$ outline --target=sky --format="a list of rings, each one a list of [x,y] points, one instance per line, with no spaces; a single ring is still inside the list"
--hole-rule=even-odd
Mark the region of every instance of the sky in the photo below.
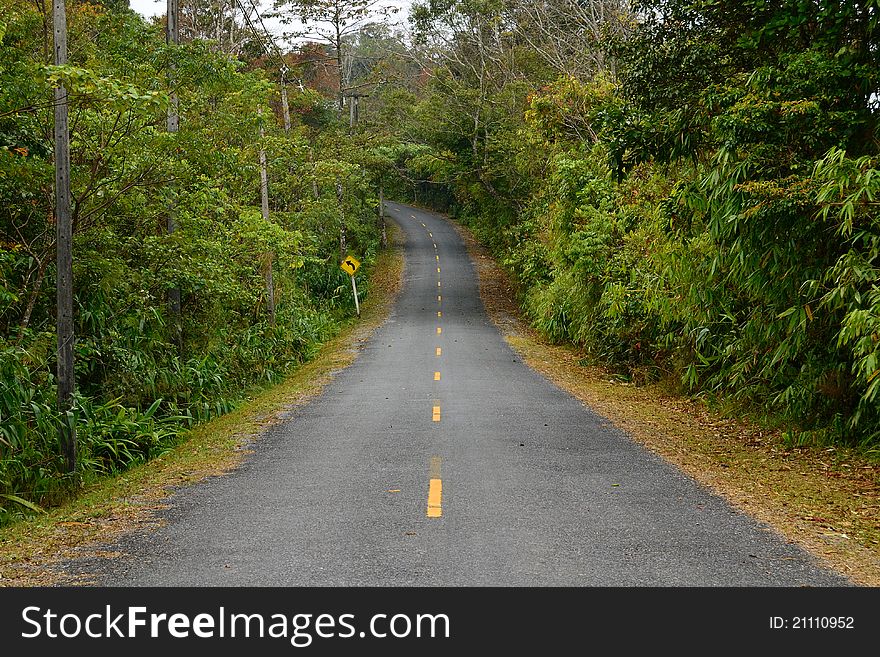
[[[134,10],[146,17],[163,14],[165,13],[166,4],[165,0],[130,0],[130,7]]]
[[[165,15],[167,0],[129,0],[131,8],[146,17]],[[277,19],[270,19],[266,18],[265,22],[267,29],[274,33],[272,34],[279,37],[285,31]],[[272,8],[272,0],[256,0],[257,7],[259,8],[261,15],[266,13]],[[397,6],[404,10],[408,9],[413,0],[389,0],[387,4]],[[404,17],[402,13],[394,18],[401,21]]]

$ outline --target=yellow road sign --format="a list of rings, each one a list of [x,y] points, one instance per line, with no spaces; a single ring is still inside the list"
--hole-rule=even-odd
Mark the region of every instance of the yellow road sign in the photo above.
[[[348,255],[340,265],[341,269],[347,273],[351,276],[355,274],[358,269],[360,265],[360,261],[353,257],[353,256]]]

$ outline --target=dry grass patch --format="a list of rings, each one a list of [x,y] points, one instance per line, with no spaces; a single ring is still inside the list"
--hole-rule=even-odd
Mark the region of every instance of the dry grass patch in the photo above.
[[[785,446],[780,434],[748,422],[726,418],[710,411],[704,404],[674,394],[662,385],[634,386],[618,382],[612,374],[600,368],[583,366],[583,355],[571,347],[550,344],[520,319],[513,282],[465,228],[455,225],[467,246],[479,274],[481,296],[490,316],[508,342],[530,366],[566,390],[648,448],[727,499],[733,506],[773,527],[788,540],[798,544],[858,584],[880,587],[880,464],[856,450],[840,447],[791,449]]]
[[[380,256],[371,276],[371,295],[362,305],[362,319],[345,327],[338,336],[324,345],[316,359],[293,372],[283,383],[256,392],[232,412],[194,428],[174,451],[113,478],[99,481],[73,500],[45,514],[24,520],[0,531],[0,586],[36,586],[89,583],[62,571],[60,564],[74,558],[120,556],[103,548],[128,531],[160,526],[161,522],[155,512],[166,507],[167,496],[180,487],[227,473],[236,467],[253,448],[254,441],[292,409],[317,395],[336,373],[354,362],[361,345],[386,318],[402,282],[403,263],[402,234],[394,230],[395,247]]]

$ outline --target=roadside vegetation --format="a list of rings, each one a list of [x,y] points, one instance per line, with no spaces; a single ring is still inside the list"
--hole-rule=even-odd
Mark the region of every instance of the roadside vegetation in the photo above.
[[[419,201],[451,212],[501,259],[517,283],[522,306],[533,325],[553,342],[578,346],[590,362],[611,367],[625,380],[641,383],[665,380],[680,390],[783,429],[787,445],[841,444],[876,453],[880,438],[880,179],[877,130],[880,54],[876,48],[878,7],[874,0],[832,1],[605,0],[534,3],[517,1],[418,1],[413,13],[416,41],[431,73],[400,126],[402,138],[422,147],[405,162],[412,178],[424,181]]]
[[[323,344],[315,358],[270,386],[255,386],[243,393],[239,404],[228,413],[188,429],[174,448],[148,462],[137,464],[116,476],[97,478],[79,490],[78,494],[41,514],[35,514],[0,529],[0,586],[54,586],[92,583],[92,574],[69,566],[70,562],[118,556],[107,548],[120,536],[157,527],[163,522],[161,510],[166,508],[169,496],[183,487],[216,476],[221,476],[236,468],[251,451],[257,449],[264,434],[298,406],[307,403],[330,382],[335,374],[351,364],[370,335],[385,320],[402,282],[403,253],[392,231],[388,238],[392,247],[378,255],[370,275],[372,293],[362,306],[362,318],[345,322],[337,335]]]
[[[337,107],[342,82],[334,70],[324,74],[300,51],[282,51],[226,4],[193,3],[184,8],[181,45],[166,45],[164,19],[148,22],[119,2],[68,2],[70,64],[52,66],[52,6],[29,0],[0,0],[0,525],[56,504],[95,481],[167,453],[193,426],[234,409],[252,387],[276,383],[315,354],[355,314],[350,283],[338,264],[347,252],[363,260],[358,292],[370,295],[369,273],[382,246],[377,183],[381,170],[382,134],[350,130],[348,116]],[[52,88],[61,80],[70,94],[76,394],[72,412],[61,414],[56,403],[55,248]],[[76,470],[67,472],[58,435],[62,423],[75,427],[78,449]],[[268,184],[268,217],[261,212],[261,159],[265,156]],[[175,94],[181,125],[175,134],[165,129]]]
[[[657,383],[783,432],[783,446],[848,446],[875,458],[880,447],[880,153],[877,131],[879,73],[878,0],[636,0],[415,0],[407,36],[390,25],[394,13],[364,0],[278,0],[273,9],[301,33],[282,47],[234,2],[191,1],[182,12],[180,45],[167,45],[163,20],[145,21],[120,2],[69,0],[70,63],[52,67],[51,8],[36,0],[0,0],[0,524],[54,505],[97,479],[163,455],[193,426],[232,410],[252,387],[276,382],[313,357],[353,314],[350,286],[338,264],[346,252],[358,256],[368,274],[384,242],[379,199],[383,196],[449,211],[486,245],[512,276],[524,314],[539,333],[634,384]],[[61,82],[70,91],[77,401],[69,415],[57,411],[52,123],[52,89]],[[75,472],[66,473],[58,430],[75,426],[80,456]],[[180,132],[165,128],[175,96],[179,101]],[[262,213],[261,162],[265,161],[269,213]]]
[[[527,322],[518,303],[515,282],[466,228],[457,226],[476,265],[480,283],[480,293],[487,312],[510,346],[520,354],[526,364],[577,398],[630,437],[727,500],[735,508],[770,526],[789,542],[794,542],[857,584],[871,586],[880,585],[880,460],[864,448],[839,444],[792,447],[779,438],[782,431],[769,429],[747,415],[708,405],[698,398],[689,399],[669,380],[638,384],[610,367],[584,364],[584,350],[567,343],[555,344]]]

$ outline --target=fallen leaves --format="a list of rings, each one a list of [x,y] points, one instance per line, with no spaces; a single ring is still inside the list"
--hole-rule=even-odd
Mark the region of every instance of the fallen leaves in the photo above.
[[[590,364],[574,348],[548,344],[518,317],[516,293],[510,293],[506,274],[464,228],[456,225],[470,252],[480,278],[480,295],[491,318],[508,342],[529,365],[651,450],[726,498],[734,506],[773,527],[791,541],[820,556],[858,583],[879,586],[880,578],[880,464],[855,451],[840,447],[792,448],[784,444],[779,433],[744,421],[719,416],[699,401],[680,397],[659,385],[640,386],[624,385],[612,374]]]

